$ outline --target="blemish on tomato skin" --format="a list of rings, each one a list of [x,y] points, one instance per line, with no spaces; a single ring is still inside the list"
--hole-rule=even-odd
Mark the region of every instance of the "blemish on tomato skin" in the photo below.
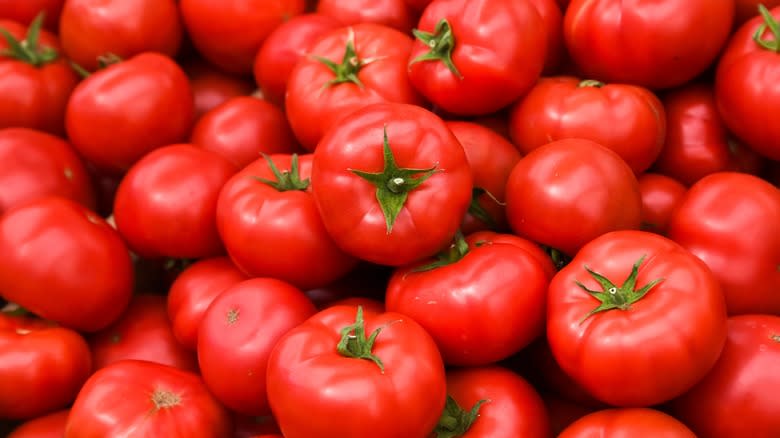
[[[230,308],[226,313],[226,323],[230,326],[235,324],[239,321],[240,310],[236,308]]]
[[[771,340],[777,343],[780,343],[780,334],[776,333],[774,335],[773,333],[770,337]]]

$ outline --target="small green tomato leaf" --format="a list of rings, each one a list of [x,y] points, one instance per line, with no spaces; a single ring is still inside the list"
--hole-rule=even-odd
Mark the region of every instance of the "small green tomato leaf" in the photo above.
[[[298,155],[292,154],[290,170],[280,171],[272,160],[266,153],[262,155],[266,161],[275,179],[269,179],[257,177],[252,178],[273,188],[281,192],[285,191],[300,190],[305,190],[309,187],[310,179],[301,180],[300,175]]]
[[[352,83],[363,89],[364,85],[358,77],[360,70],[365,66],[380,59],[380,57],[361,59],[358,57],[355,46],[355,37],[353,29],[349,28],[348,37],[345,46],[344,54],[340,63],[337,63],[326,58],[318,56],[313,56],[313,58],[322,63],[330,69],[335,77],[323,84],[323,89],[342,83]]]
[[[479,410],[484,403],[490,402],[491,400],[483,399],[474,404],[469,411],[463,410],[452,397],[448,395],[446,401],[445,407],[435,430],[434,431],[436,438],[456,438],[465,435],[479,416]]]
[[[455,47],[455,41],[450,24],[446,19],[442,19],[437,24],[433,33],[421,31],[417,29],[413,29],[414,36],[430,48],[429,52],[424,53],[411,61],[410,65],[418,62],[429,61],[440,61],[459,79],[464,78],[455,65],[452,59],[453,51]]]
[[[33,20],[30,24],[24,39],[20,41],[13,36],[4,28],[0,28],[0,34],[9,47],[0,52],[0,56],[6,56],[29,64],[36,67],[40,67],[54,61],[58,58],[58,54],[56,50],[50,47],[39,47],[40,32],[45,18],[45,13],[41,11]]]
[[[761,47],[769,51],[780,52],[780,24],[774,19],[769,10],[762,4],[758,4],[758,10],[764,21],[762,25],[757,28],[753,36],[753,40]],[[772,39],[764,39],[762,36],[768,27],[772,34]]]
[[[436,256],[436,260],[424,265],[415,268],[410,272],[423,272],[432,270],[455,263],[463,258],[469,251],[469,247],[461,231],[459,229],[455,235],[453,242],[448,249],[441,252]]]
[[[378,328],[366,339],[365,326],[365,322],[363,316],[363,310],[362,306],[358,306],[355,323],[343,328],[340,333],[341,338],[337,346],[337,351],[343,356],[353,358],[369,360],[373,362],[379,367],[382,374],[384,374],[384,366],[380,358],[372,353],[372,349],[377,337],[381,331],[382,327]]]

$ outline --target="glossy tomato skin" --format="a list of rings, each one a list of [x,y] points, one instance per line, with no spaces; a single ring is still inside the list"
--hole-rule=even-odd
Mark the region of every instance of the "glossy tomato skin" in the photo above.
[[[370,104],[389,102],[423,105],[424,101],[414,89],[408,79],[406,64],[412,45],[411,37],[395,29],[380,24],[364,23],[335,29],[321,36],[309,51],[308,55],[302,58],[293,69],[288,80],[285,107],[290,124],[301,145],[312,152],[326,132],[351,112]],[[342,63],[349,41],[352,41],[357,62],[367,63],[355,74],[360,84],[350,81],[327,85],[330,81],[338,78],[330,68],[316,57],[324,58],[336,63]]]
[[[728,337],[722,354],[712,371],[692,389],[673,403],[673,412],[700,436],[719,438],[742,436],[749,437],[772,437],[780,428],[780,420],[776,414],[780,408],[776,395],[780,387],[780,379],[775,371],[780,355],[780,317],[760,314],[735,316],[729,319]]]
[[[661,3],[638,0],[571,0],[564,17],[564,36],[568,50],[573,60],[584,76],[607,82],[628,83],[654,89],[669,88],[681,85],[691,80],[709,67],[719,54],[730,34],[734,15],[734,0],[695,1],[683,0],[666,1]],[[708,34],[706,41],[696,41],[696,35]]]
[[[271,413],[268,405],[266,371],[270,354],[277,341],[288,332],[316,313],[316,308],[302,291],[283,281],[271,278],[253,278],[229,287],[214,300],[205,313],[199,329],[197,352],[202,376],[208,388],[220,402],[232,410],[248,415],[267,415]]]
[[[506,209],[510,226],[516,234],[557,249],[568,255],[572,256],[587,242],[609,231],[625,229],[640,229],[641,199],[637,181],[630,167],[612,150],[589,140],[572,138],[555,141],[532,151],[518,162],[509,177],[506,190]]]
[[[133,287],[133,265],[127,248],[121,237],[107,222],[85,207],[70,200],[57,197],[45,197],[24,204],[9,211],[0,217],[0,273],[0,288],[3,297],[42,317],[80,331],[93,332],[106,327],[120,316],[129,302]]]
[[[48,195],[55,195],[71,199],[93,210],[97,206],[91,179],[83,162],[71,145],[61,138],[43,132],[25,128],[0,128],[0,187],[4,187],[0,194],[0,214],[14,206],[36,198]]]
[[[325,227],[338,245],[346,252],[369,262],[391,266],[402,266],[429,256],[448,245],[461,223],[470,201],[473,187],[470,168],[462,146],[439,117],[420,107],[402,104],[385,103],[371,105],[354,112],[323,138],[314,154],[312,169],[312,191]],[[424,169],[434,167],[438,170],[413,190],[407,192],[408,196],[389,232],[384,215],[378,204],[375,186],[349,169],[355,169],[367,172],[383,172],[383,128],[387,133],[388,143],[398,168]]]
[[[618,408],[603,410],[586,415],[570,425],[559,434],[557,438],[588,438],[600,436],[607,436],[611,438],[630,438],[640,436],[649,436],[661,438],[694,438],[698,437],[686,425],[669,415],[657,410],[646,408]]]
[[[409,57],[409,76],[415,88],[436,106],[450,113],[461,115],[483,115],[494,112],[508,105],[527,92],[539,77],[543,69],[547,50],[547,33],[545,24],[533,0],[434,0],[424,9],[416,30],[433,33],[440,20],[445,19],[449,22],[454,41],[451,59],[459,74],[455,74],[444,62],[437,60],[414,62],[416,58],[428,52],[430,46],[418,38],[415,42]]]
[[[718,281],[704,263],[675,242],[659,235],[641,231],[628,230],[607,233],[589,242],[551,282],[548,293],[547,336],[551,351],[563,370],[592,395],[603,402],[619,407],[638,407],[651,406],[673,399],[688,390],[712,368],[722,349],[726,338],[727,321],[725,301]],[[626,311],[615,307],[588,316],[601,303],[585,290],[577,282],[592,290],[601,291],[602,287],[585,267],[605,277],[616,285],[622,285],[635,265],[644,256],[635,277],[635,291],[659,279],[641,299],[626,306]],[[604,286],[605,294],[614,295]]]
[[[338,19],[343,25],[353,25],[363,23],[375,23],[388,26],[410,35],[418,16],[409,6],[405,0],[354,0],[347,2],[336,0],[318,0],[316,9],[318,13]]]
[[[218,194],[225,183],[238,169],[226,159],[216,153],[197,148],[189,144],[177,144],[163,147],[151,152],[142,158],[130,169],[121,182],[117,190],[114,207],[114,217],[119,231],[136,254],[149,258],[167,257],[180,258],[197,258],[221,255],[224,250],[217,231],[215,215]]]
[[[541,246],[532,241],[512,234],[489,231],[489,229],[472,233],[468,235],[467,240],[475,245],[482,245],[486,243],[493,243],[508,244],[516,246],[533,256],[540,265],[546,274],[547,278],[551,280],[557,271],[550,256],[543,250]]]
[[[59,22],[59,17],[65,0],[28,0],[23,2],[19,2],[15,0],[0,0],[0,17],[18,22],[28,26],[39,13],[44,12],[45,16],[43,25],[45,29],[56,32]]]
[[[180,0],[180,8],[186,29],[199,53],[210,62],[226,72],[243,74],[251,73],[254,58],[264,40],[276,27],[289,18],[304,13],[305,0],[231,0],[215,3],[210,0]]]
[[[68,102],[65,119],[68,137],[81,155],[102,171],[122,173],[143,156],[154,149],[169,144],[185,141],[193,120],[193,98],[186,75],[172,59],[158,53],[146,52],[110,66],[91,75],[77,86]]]
[[[65,409],[41,416],[27,421],[16,427],[6,438],[62,438],[64,434],[66,421],[69,413],[69,409]]]
[[[133,360],[125,360],[110,365],[92,374],[80,391],[72,407],[66,426],[64,438],[97,438],[109,436],[154,436],[180,438],[199,436],[218,437],[229,437],[232,431],[232,426],[228,412],[210,394],[198,375],[157,363]]]
[[[196,59],[183,65],[184,70],[188,77],[194,101],[194,118],[196,122],[205,113],[233,97],[249,95],[256,91],[256,86],[243,76],[226,73],[200,59]]]
[[[638,180],[642,203],[641,212],[641,229],[665,235],[668,228],[668,224],[675,209],[679,206],[687,192],[687,188],[681,183],[670,177],[659,174],[647,172],[639,176]]]
[[[128,58],[144,52],[156,52],[172,57],[177,54],[182,41],[183,29],[176,0],[136,0],[128,2],[108,2],[100,0],[66,0],[61,13],[59,25],[59,33],[65,53],[69,58],[83,68],[94,72],[99,66],[98,57],[111,53],[122,58]]]
[[[649,168],[655,160],[663,147],[666,125],[663,104],[652,92],[642,87],[625,84],[607,84],[587,82],[572,76],[557,76],[540,79],[527,95],[515,104],[510,115],[510,132],[514,143],[524,154],[553,141],[569,138],[580,138],[594,141],[616,152],[632,169],[638,175]]]
[[[361,438],[369,436],[377,438],[426,438],[434,428],[444,407],[446,394],[445,372],[441,357],[434,342],[421,326],[408,317],[392,312],[379,314],[364,312],[366,336],[380,328],[371,352],[383,363],[384,371],[372,360],[342,356],[335,348],[342,337],[341,330],[355,324],[356,312],[354,306],[337,306],[321,311],[285,335],[275,346],[269,358],[267,380],[270,406],[285,438]],[[344,412],[351,413],[346,417],[341,417]],[[310,412],[319,412],[313,417]]]
[[[563,12],[555,0],[531,0],[544,23],[547,40],[545,60],[543,71],[543,75],[555,75],[559,70],[566,54],[563,38]]]
[[[719,172],[705,177],[691,187],[670,220],[668,235],[707,264],[721,284],[730,314],[762,313],[780,315],[780,297],[777,293],[780,288],[780,236],[777,232],[777,226],[780,221],[780,191],[766,181],[751,175],[728,172]]]

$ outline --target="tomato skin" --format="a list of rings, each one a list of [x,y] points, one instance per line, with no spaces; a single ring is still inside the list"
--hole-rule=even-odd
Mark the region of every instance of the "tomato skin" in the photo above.
[[[417,30],[433,33],[439,20],[448,19],[454,40],[452,60],[462,78],[452,72],[443,62],[438,60],[414,62],[417,57],[429,52],[430,47],[419,38],[415,40],[409,58],[408,75],[415,88],[435,105],[448,112],[459,115],[483,115],[494,112],[508,105],[527,92],[538,78],[543,70],[547,48],[547,33],[545,24],[533,0],[434,0],[424,10],[417,26]]]
[[[563,12],[561,8],[555,0],[531,0],[544,23],[547,37],[547,42],[545,60],[543,71],[543,75],[552,75],[557,73],[564,59],[565,53],[565,49],[563,37]]]
[[[59,17],[65,0],[28,0],[21,2],[14,0],[0,0],[0,16],[4,19],[12,20],[28,26],[40,12],[45,12],[44,22],[43,25],[45,29],[56,32],[59,24]]]
[[[780,408],[776,395],[780,385],[780,379],[775,371],[780,355],[780,317],[760,314],[735,316],[729,319],[728,337],[723,352],[712,371],[693,388],[673,403],[673,412],[700,436],[719,438],[746,436],[770,438],[780,429],[780,420],[776,414]]]
[[[648,2],[641,0],[571,0],[564,16],[564,36],[568,50],[573,60],[584,76],[606,82],[628,83],[654,89],[671,88],[688,82],[708,68],[717,57],[730,35],[734,14],[734,0],[697,1],[677,0],[661,2]],[[696,41],[696,35],[707,34],[707,41]]]
[[[769,9],[780,6],[780,0],[736,0],[735,23],[734,21],[735,28],[737,28],[749,20],[759,15],[758,9],[758,5],[762,4]]]
[[[780,315],[780,297],[777,293],[780,288],[780,236],[777,232],[777,225],[780,221],[780,191],[769,183],[755,176],[740,173],[720,172],[707,176],[692,186],[670,220],[668,236],[680,244],[707,264],[721,284],[730,315],[757,313]]]
[[[466,240],[476,245],[482,245],[486,243],[491,243],[510,244],[518,247],[534,257],[539,263],[549,280],[551,280],[557,271],[550,256],[536,243],[518,236],[511,234],[483,230],[469,234]]]
[[[271,278],[253,278],[229,287],[217,296],[204,314],[199,330],[197,350],[199,363],[204,382],[217,399],[231,410],[248,415],[266,415],[271,413],[268,405],[266,371],[271,351],[278,340],[289,331],[316,313],[315,305],[300,290],[285,282]]]
[[[96,200],[92,182],[83,161],[76,153],[72,146],[62,139],[46,133],[25,128],[0,128],[0,186],[4,188],[0,193],[0,214],[14,206],[42,196],[55,195],[74,200],[91,209],[96,208]]]
[[[717,280],[704,263],[672,240],[652,233],[632,230],[606,233],[585,245],[551,282],[548,293],[547,336],[552,353],[563,370],[592,395],[603,402],[619,407],[647,407],[671,400],[688,390],[710,370],[719,356],[726,338],[727,320],[725,301]],[[627,279],[632,267],[642,256],[646,256],[638,270],[636,290],[657,279],[661,279],[641,300],[629,305],[628,310],[612,309],[586,316],[599,305],[599,300],[578,286],[577,281],[592,290],[601,290],[594,278],[585,270],[585,266],[619,285]]]
[[[29,420],[15,428],[6,438],[62,438],[64,434],[66,421],[69,413],[69,409],[65,409],[48,414]]]
[[[660,411],[647,408],[618,408],[603,410],[586,415],[570,425],[558,435],[558,438],[591,438],[595,437],[630,438],[640,436],[649,436],[661,438],[697,438],[695,434],[684,424],[673,417]]]
[[[188,77],[194,101],[194,116],[195,122],[210,110],[234,97],[249,95],[256,91],[256,86],[244,77],[226,73],[200,59],[196,59],[184,65],[184,70]]]
[[[353,0],[349,2],[345,2],[338,0],[318,0],[316,9],[317,13],[329,16],[339,20],[343,25],[354,25],[362,23],[374,23],[391,27],[407,34],[411,33],[418,17],[404,0]]]
[[[510,226],[516,234],[557,249],[568,255],[573,255],[587,242],[609,231],[625,229],[640,229],[641,198],[637,181],[630,167],[612,150],[589,140],[572,138],[555,141],[532,151],[518,162],[509,177],[506,190],[506,209]]]
[[[119,317],[129,302],[133,287],[133,265],[127,248],[120,236],[108,223],[87,208],[70,200],[57,197],[44,197],[12,209],[0,216],[0,254],[4,255],[0,263],[0,289],[4,298],[42,317],[83,332],[94,332],[107,326]]]
[[[228,412],[212,397],[198,375],[157,363],[133,360],[124,360],[110,365],[94,373],[83,386],[71,409],[63,438],[97,438],[111,436],[153,436],[179,438],[199,436],[229,437],[233,429]]]
[[[582,85],[583,81],[573,76],[558,76],[540,79],[527,95],[515,104],[510,115],[510,130],[513,142],[523,154],[553,141],[569,138],[580,138],[594,141],[616,152],[632,169],[637,176],[649,168],[660,152],[663,145],[666,128],[663,104],[651,91],[641,87],[625,84],[606,84],[602,86]]]
[[[679,206],[687,192],[687,188],[681,183],[670,177],[658,174],[648,172],[641,175],[638,180],[642,203],[641,212],[642,230],[655,232],[664,236],[668,228],[668,224],[675,208]]]

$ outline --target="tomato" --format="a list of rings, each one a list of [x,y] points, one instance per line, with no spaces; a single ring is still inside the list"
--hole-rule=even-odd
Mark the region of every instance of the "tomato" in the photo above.
[[[174,336],[180,344],[194,351],[197,346],[198,330],[203,317],[208,307],[219,294],[227,288],[249,278],[237,268],[227,256],[221,256],[199,260],[185,268],[173,282],[167,296],[167,309]]]
[[[420,107],[402,104],[385,103],[371,105],[352,113],[323,138],[314,154],[312,172],[312,191],[325,227],[338,245],[348,253],[370,262],[392,266],[401,266],[432,255],[448,245],[460,225],[470,203],[473,188],[470,168],[462,146],[439,117]]]
[[[211,396],[199,376],[190,372],[151,362],[132,360],[123,360],[96,371],[83,386],[72,407],[66,426],[64,438],[95,438],[111,436],[129,436],[182,438],[199,436],[206,437],[228,437],[233,429],[228,412]]]
[[[110,66],[91,75],[77,86],[68,102],[65,119],[68,137],[79,153],[99,169],[107,172],[122,173],[143,156],[155,149],[165,145],[185,141],[192,124],[193,114],[193,99],[187,76],[172,59],[157,53],[147,52]]]
[[[434,341],[421,326],[408,317],[392,312],[378,314],[347,306],[339,306],[323,310],[286,334],[275,346],[268,361],[268,396],[271,408],[284,437],[289,438],[389,438],[393,437],[426,438],[434,428],[445,405],[446,385],[444,366]]]
[[[51,31],[56,31],[59,24],[59,17],[65,0],[28,0],[21,2],[14,0],[0,0],[0,18],[12,20],[27,25],[31,24],[38,14],[44,13],[43,27]]]
[[[638,0],[571,0],[564,16],[564,38],[571,57],[584,76],[605,82],[628,83],[654,89],[675,87],[688,82],[706,70],[716,59],[730,35],[734,16],[734,0],[669,0],[661,2]],[[699,40],[699,35],[707,35],[707,39]]]
[[[96,205],[95,194],[90,177],[82,160],[67,142],[55,136],[46,133],[25,128],[0,128],[0,186],[4,188],[0,193],[0,214],[14,206],[30,200],[49,195],[55,195],[74,200],[89,208],[94,209]]]
[[[435,105],[450,113],[461,115],[484,115],[505,107],[526,93],[540,76],[545,62],[547,39],[546,25],[536,6],[536,0],[434,0],[425,9],[414,32],[416,39],[409,58],[409,78],[416,89]]]
[[[714,438],[739,437],[770,437],[775,435],[780,428],[780,419],[777,414],[780,410],[777,393],[780,389],[780,379],[776,371],[780,355],[780,317],[772,315],[742,315],[729,318],[728,336],[723,352],[712,371],[692,389],[673,403],[673,412],[699,435]]]
[[[537,244],[531,241],[515,235],[490,231],[478,231],[468,235],[468,241],[476,245],[482,245],[488,243],[492,243],[509,244],[517,246],[535,258],[539,263],[548,279],[550,281],[556,272],[556,268],[550,256]]]
[[[587,242],[609,231],[625,229],[640,229],[641,198],[637,181],[630,167],[613,151],[590,140],[572,138],[555,141],[534,150],[520,160],[511,172],[506,189],[506,209],[510,226],[517,234],[561,251],[565,254],[572,256]]]
[[[684,424],[673,417],[660,411],[647,408],[624,408],[620,409],[607,409],[589,414],[574,422],[559,434],[557,438],[588,438],[595,437],[628,438],[640,436],[649,436],[661,438],[696,438],[695,434]]]
[[[0,40],[0,128],[11,127],[24,127],[41,130],[58,135],[64,134],[64,114],[67,102],[79,79],[60,53],[60,43],[55,35],[41,28],[43,18],[39,16],[27,28],[14,21],[0,19],[0,31],[4,35]]]
[[[353,111],[371,104],[383,102],[405,103],[422,105],[423,101],[410,84],[406,70],[406,62],[412,46],[412,38],[395,29],[378,24],[364,23],[347,27],[340,27],[321,36],[304,57],[295,66],[289,76],[285,101],[286,112],[292,129],[302,146],[308,150],[313,151],[323,136],[330,128],[339,124],[341,119]]]
[[[672,178],[663,175],[652,173],[644,173],[638,178],[639,188],[641,195],[642,204],[641,211],[641,229],[648,231],[655,232],[664,235],[667,230],[669,221],[673,213],[674,209],[678,207],[687,192],[687,188],[683,184]]]
[[[472,200],[461,227],[464,234],[469,234],[474,231],[485,229],[499,229],[503,230],[508,228],[504,204],[506,182],[513,167],[522,157],[513,144],[492,130],[476,123],[464,121],[446,121],[447,126],[452,132],[463,147],[470,165],[473,181]]]
[[[219,294],[205,312],[199,329],[197,351],[202,376],[211,393],[222,403],[232,410],[248,415],[263,415],[270,414],[266,393],[266,370],[271,351],[278,340],[289,331],[316,313],[316,307],[300,290],[285,282],[271,278],[253,278],[229,287]]]
[[[62,438],[65,430],[65,426],[69,412],[70,411],[66,409],[47,414],[30,420],[16,427],[6,438]]]
[[[410,33],[417,19],[417,15],[404,0],[352,0],[348,2],[337,0],[318,0],[316,9],[318,13],[338,19],[343,25],[354,25],[364,23],[375,23],[394,28],[405,33]]]
[[[287,19],[304,12],[305,0],[227,0],[216,3],[210,0],[180,0],[179,4],[186,29],[194,45],[200,54],[211,63],[228,72],[235,73],[251,73],[253,61],[265,38],[279,25]]]
[[[195,120],[197,120],[207,112],[217,106],[234,97],[249,95],[256,91],[256,86],[243,76],[233,75],[223,72],[202,60],[198,59],[183,65],[184,70],[188,77],[194,101],[194,108]]]
[[[136,0],[128,2],[116,2],[101,0],[66,0],[60,16],[59,33],[65,54],[81,67],[89,71],[93,71],[99,68],[99,57],[109,54],[127,58],[146,52],[156,52],[172,57],[177,54],[182,41],[183,29],[176,0]]]
[[[747,146],[763,156],[775,160],[780,160],[780,130],[774,120],[762,108],[780,101],[780,92],[773,86],[780,78],[780,32],[777,21],[780,16],[780,7],[774,7],[771,12],[763,8],[760,16],[750,20],[740,27],[731,38],[718,63],[715,78],[715,100],[720,114],[726,127]]]
[[[630,230],[607,233],[589,242],[576,255],[552,280],[548,291],[547,336],[551,351],[563,370],[592,395],[608,404],[624,407],[646,407],[667,401],[687,391],[711,369],[721,352],[726,338],[727,318],[725,302],[717,280],[704,263],[678,244],[664,237],[648,232]]]
[[[780,0],[735,0],[736,7],[735,16],[735,27],[739,27],[747,21],[761,14],[758,11],[758,5],[761,4],[768,8],[772,8],[780,6]]]
[[[569,138],[580,138],[594,141],[616,152],[631,168],[638,175],[650,167],[663,147],[666,125],[662,102],[650,91],[641,87],[624,84],[605,84],[597,81],[583,80],[569,76],[542,78],[513,108],[510,117],[510,130],[513,142],[524,154],[553,141]]]
[[[563,36],[563,13],[561,8],[555,0],[531,0],[544,23],[547,39],[545,61],[543,71],[543,75],[552,75],[557,73],[564,59],[565,51]]]
[[[102,329],[120,317],[129,302],[133,287],[133,267],[127,247],[120,236],[107,222],[85,207],[68,199],[56,197],[43,197],[7,211],[0,218],[0,255],[0,293],[5,298],[42,317],[80,331],[93,332]]]
[[[762,168],[762,158],[753,151],[742,146],[731,138],[718,112],[712,87],[702,83],[694,83],[666,93],[663,100],[666,113],[667,129],[665,143],[653,167],[654,171],[671,177],[689,186],[708,174],[723,171],[740,171],[756,175]]]
[[[135,253],[143,257],[199,258],[220,255],[224,251],[217,231],[215,213],[218,195],[223,185],[236,171],[236,167],[220,155],[188,144],[177,144],[163,147],[151,152],[139,160],[127,173],[118,187],[114,208],[114,217],[119,231]]]
[[[263,154],[290,153],[297,151],[296,142],[283,111],[268,101],[249,96],[232,97],[208,112],[194,125],[190,141],[194,145],[221,155],[240,169],[255,161]]]
[[[780,191],[769,183],[757,177],[740,173],[720,172],[705,177],[690,188],[686,196],[670,219],[668,236],[680,244],[707,264],[721,284],[730,314],[761,313],[780,315],[780,246],[780,235],[777,231],[777,226],[780,222]]]

